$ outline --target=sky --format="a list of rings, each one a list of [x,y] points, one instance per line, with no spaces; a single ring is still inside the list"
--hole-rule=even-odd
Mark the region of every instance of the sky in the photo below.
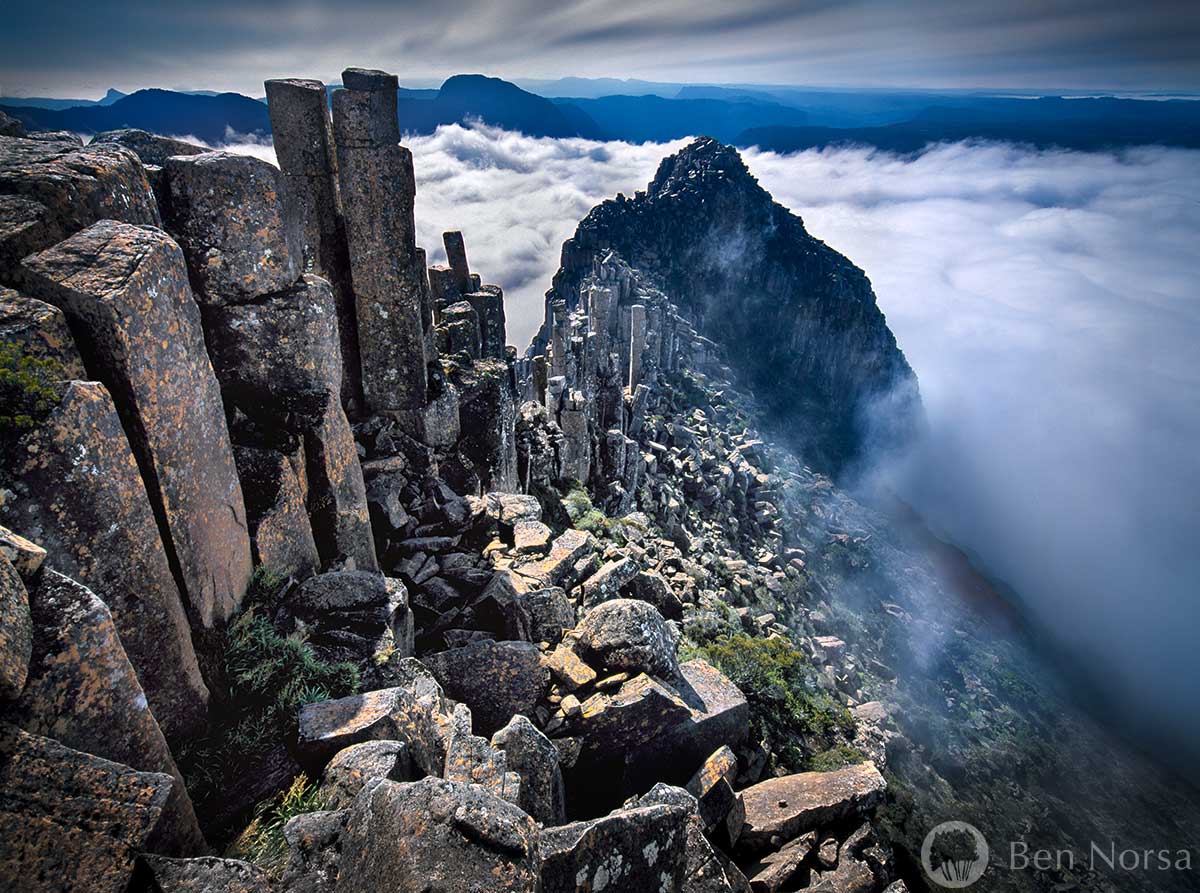
[[[736,4],[699,4],[691,0],[466,0],[459,2],[364,0],[285,2],[281,0],[89,0],[6,0],[1,14],[0,95],[98,98],[111,86],[126,92],[145,87],[228,90],[259,96],[266,77],[307,76],[334,82],[347,65],[385,68],[410,83],[473,71],[508,78],[611,77],[680,82],[947,88],[1200,91],[1200,4],[1192,0],[921,0],[743,0]]]
[[[978,555],[987,569],[1015,588],[1040,627],[1084,661],[1126,715],[1175,734],[1200,757],[1200,712],[1194,710],[1200,659],[1194,636],[1200,627],[1200,501],[1200,367],[1194,348],[1200,341],[1200,251],[1200,151],[1146,148],[1116,154],[1028,150],[1001,144],[953,144],[908,159],[866,149],[813,151],[787,156],[753,150],[742,152],[749,167],[776,199],[802,216],[809,231],[863,266],[902,349],[918,375],[931,433],[909,464],[889,469],[895,483],[939,532]],[[542,295],[558,265],[560,245],[595,202],[646,185],[661,158],[683,144],[646,145],[532,138],[496,130],[453,126],[411,141],[418,178],[417,216],[420,241],[440,260],[439,235],[445,229],[462,229],[472,269],[505,288],[510,342],[523,348],[542,318]]]

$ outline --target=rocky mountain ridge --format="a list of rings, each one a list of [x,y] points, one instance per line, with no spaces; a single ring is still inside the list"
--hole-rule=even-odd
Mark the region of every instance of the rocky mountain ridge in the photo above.
[[[1116,821],[1095,785],[1101,760],[1125,760],[1063,710],[1011,645],[975,616],[888,522],[762,433],[779,401],[755,386],[745,352],[703,332],[730,293],[669,293],[691,281],[670,255],[654,258],[630,237],[643,269],[609,245],[568,243],[541,339],[524,359],[506,344],[503,291],[471,271],[460,233],[444,235],[449,264],[429,267],[414,237],[412,155],[399,142],[395,76],[350,68],[330,107],[320,82],[287,79],[266,84],[280,167],[127,130],[83,144],[69,134],[17,134],[0,138],[0,355],[5,392],[0,483],[0,888],[25,890],[568,891],[898,891],[923,888],[919,841],[934,819],[968,817],[992,834],[1012,831],[1014,810],[1070,826],[1044,776],[1093,795],[1082,829]],[[698,179],[732,209],[750,190],[730,150],[703,141],[664,164],[656,202]],[[1145,768],[1126,761],[1120,796],[1136,791],[1184,827],[1196,803]],[[834,314],[852,351],[888,343],[868,291],[855,290],[865,338]],[[797,241],[852,282],[854,271],[788,224]],[[1116,890],[1095,873],[1059,874],[1037,881]],[[1068,755],[1051,744],[1068,732],[1077,743]]]

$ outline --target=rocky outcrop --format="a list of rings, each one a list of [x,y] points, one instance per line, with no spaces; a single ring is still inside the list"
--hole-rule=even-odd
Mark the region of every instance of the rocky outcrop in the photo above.
[[[721,345],[729,361],[762,401],[768,417],[810,460],[836,471],[858,456],[868,436],[899,437],[912,430],[920,411],[915,379],[886,324],[865,274],[837,252],[809,235],[800,219],[781,206],[756,182],[735,150],[704,137],[664,160],[645,192],[604,202],[592,210],[563,248],[562,264],[546,302],[564,301],[563,311],[582,307],[589,297],[583,285],[597,257],[613,250],[659,286],[699,332]],[[877,401],[894,400],[885,419],[872,418]],[[540,344],[554,340],[549,321],[539,336]]]
[[[27,591],[21,578],[7,557],[0,556],[0,701],[7,701],[19,696],[25,684],[32,650],[32,625]]]
[[[172,564],[196,628],[209,628],[229,618],[241,601],[251,572],[250,546],[241,487],[237,477],[218,387],[206,352],[199,318],[180,249],[161,231],[106,220],[25,261],[25,271],[38,295],[64,310],[80,340],[86,365],[112,394],[151,497]]]

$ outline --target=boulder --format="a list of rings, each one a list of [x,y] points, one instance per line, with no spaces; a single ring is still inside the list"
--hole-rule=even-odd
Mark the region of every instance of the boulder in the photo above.
[[[126,128],[99,133],[92,138],[89,145],[95,146],[109,144],[120,145],[132,150],[145,165],[163,166],[169,157],[205,154],[211,150],[199,145],[133,128]]]
[[[549,547],[552,537],[552,529],[540,521],[530,520],[521,520],[514,523],[513,528],[513,554],[518,555],[524,555],[545,552]]]
[[[401,741],[408,746],[413,764],[420,773],[438,776],[444,769],[446,746],[453,729],[453,715],[437,681],[421,663],[410,658],[400,662],[399,670],[409,676],[399,686],[307,705],[300,710],[297,746],[301,757],[311,766],[321,767],[336,753],[351,745],[366,741],[387,740]]]
[[[525,716],[516,715],[492,736],[491,745],[505,754],[508,769],[517,773],[521,780],[519,803],[522,809],[537,821],[548,826],[561,824],[565,818],[564,788],[557,747]]]
[[[288,860],[281,877],[283,888],[290,893],[334,893],[337,884],[341,845],[348,818],[347,810],[308,812],[295,816],[284,825],[284,839],[288,846]]]
[[[63,365],[63,378],[85,380],[87,375],[64,315],[58,308],[0,286],[0,342],[17,344],[24,355],[43,360],[53,360]]]
[[[0,840],[0,879],[25,893],[59,893],[67,889],[103,893],[125,893],[133,872],[136,855],[149,847],[172,791],[173,779],[165,774],[139,771],[9,726],[0,726]]]
[[[338,571],[313,576],[287,594],[284,604],[285,610],[316,652],[327,661],[377,662],[393,654],[409,658],[413,652],[414,625],[406,588],[399,580],[361,571]]]
[[[129,893],[272,893],[275,883],[269,874],[261,868],[244,861],[207,856],[195,858],[175,858],[146,854],[139,858],[136,874]]]
[[[661,574],[653,571],[639,571],[631,582],[631,597],[645,601],[655,606],[667,620],[681,620],[683,616],[682,602],[671,586]]]
[[[745,811],[740,795],[736,794],[733,787],[737,774],[737,759],[731,748],[725,745],[709,757],[687,784],[687,791],[696,798],[700,814],[706,831],[711,832],[720,826],[726,831],[725,838],[731,845],[735,843],[741,831]]]
[[[574,691],[590,684],[597,679],[597,672],[580,658],[570,643],[564,641],[548,655],[547,664],[559,685],[569,691]]]
[[[19,696],[26,682],[32,647],[32,626],[29,601],[25,586],[19,574],[6,556],[0,554],[0,701],[9,701]]]
[[[306,508],[304,490],[295,468],[287,456],[277,451],[234,445],[234,456],[243,491],[256,563],[283,577],[305,579],[318,571],[320,560]]]
[[[18,495],[0,507],[0,519],[52,551],[54,567],[91,588],[110,609],[124,648],[168,740],[178,742],[205,724],[209,693],[202,678],[180,592],[172,573],[147,492],[115,407],[105,387],[97,382],[72,381],[63,385],[61,400],[39,427],[21,437],[0,477]]]
[[[548,587],[506,569],[496,571],[472,604],[479,627],[506,639],[537,642],[545,641],[555,644],[562,638],[563,630],[573,627],[575,622],[574,608],[561,588]]]
[[[166,774],[173,782],[151,845],[152,851],[181,855],[199,854],[207,851],[190,799],[174,759],[125,652],[108,609],[88,588],[47,568],[29,599],[33,625],[33,644],[28,677],[21,696],[10,708],[7,715],[25,730],[38,735],[53,736],[60,743],[142,771]]]
[[[626,891],[655,891],[659,893],[682,893],[686,874],[687,810],[675,805],[654,805],[618,810],[602,818],[542,830],[541,838],[541,865],[542,893],[583,893],[608,889]]]
[[[404,784],[382,781],[364,790],[349,809],[336,893],[390,893],[395,890],[421,890],[427,893],[463,893],[467,891],[536,891],[538,887],[538,833],[536,824],[517,807],[477,786],[428,777],[420,781]]]
[[[167,192],[163,213],[165,227],[179,243],[185,254],[197,300],[204,306],[243,302],[293,285],[303,270],[303,248],[298,220],[284,215],[281,197],[282,175],[274,165],[250,156],[220,151],[167,158],[162,170]]]
[[[655,738],[644,742],[638,749],[627,756],[626,773],[636,789],[660,780],[684,784],[691,773],[713,752],[724,745],[736,747],[745,739],[749,725],[749,706],[743,693],[722,673],[701,658],[681,664],[679,677],[674,684],[674,692],[687,706],[688,716]]]
[[[883,802],[886,783],[873,763],[869,762],[830,772],[808,772],[766,780],[743,790],[747,818],[737,847],[747,853],[760,853],[771,847],[773,838],[779,841],[790,841],[805,833],[870,811]]]
[[[678,634],[652,605],[635,599],[616,599],[599,604],[586,613],[576,630],[582,655],[587,662],[599,668],[617,671],[645,672],[668,680],[675,679],[679,670],[675,652],[678,644]]]
[[[519,806],[521,799],[522,778],[518,773],[509,771],[506,752],[492,747],[486,738],[472,734],[466,728],[457,728],[458,723],[449,741],[443,777],[448,781],[478,785],[498,797]]]
[[[408,781],[416,779],[409,755],[408,747],[401,741],[376,740],[356,744],[338,752],[325,768],[321,782],[321,792],[329,798],[331,807],[340,809],[348,807],[361,790],[370,782],[379,779],[395,781]]]
[[[86,332],[86,343],[80,345],[90,371],[104,381],[116,404],[169,542],[194,626],[208,629],[228,619],[241,603],[252,569],[248,527],[217,382],[208,359],[197,307],[192,297],[180,248],[162,231],[104,220],[46,251],[26,259],[25,268],[39,295],[64,310],[76,332]]]
[[[483,498],[485,514],[494,521],[502,524],[513,525],[521,521],[540,521],[542,516],[542,507],[537,498],[531,495],[514,493],[490,492]]]
[[[585,750],[608,757],[614,754],[623,755],[656,738],[674,726],[686,720],[689,715],[689,708],[672,689],[646,674],[641,674],[623,683],[613,694],[598,692],[583,702],[580,715],[574,725],[582,739]]]
[[[532,716],[549,683],[549,672],[537,647],[531,643],[512,641],[495,642],[488,640],[426,656],[425,661],[444,689],[447,695],[466,704],[471,710],[480,734],[490,735],[505,725],[517,714]]]

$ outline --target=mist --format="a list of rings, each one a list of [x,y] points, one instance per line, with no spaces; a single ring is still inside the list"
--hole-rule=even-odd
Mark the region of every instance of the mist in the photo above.
[[[1179,764],[1200,755],[1200,714],[1193,689],[1199,674],[1200,574],[1200,301],[1200,152],[1150,148],[1112,154],[1038,151],[1008,145],[961,143],[934,148],[913,159],[862,149],[823,150],[784,156],[750,150],[742,156],[775,199],[802,216],[809,230],[866,270],[890,325],[918,376],[929,425],[928,438],[907,462],[886,468],[892,484],[942,536],[974,554],[982,569],[1016,589],[1033,623],[1075,659],[1104,694],[1108,715],[1173,751]],[[594,204],[619,192],[644,188],[662,157],[680,147],[530,138],[487,128],[452,126],[407,142],[416,156],[418,237],[438,260],[442,229],[462,229],[473,270],[505,288],[510,342],[522,349],[542,319],[542,301],[564,240]]]

